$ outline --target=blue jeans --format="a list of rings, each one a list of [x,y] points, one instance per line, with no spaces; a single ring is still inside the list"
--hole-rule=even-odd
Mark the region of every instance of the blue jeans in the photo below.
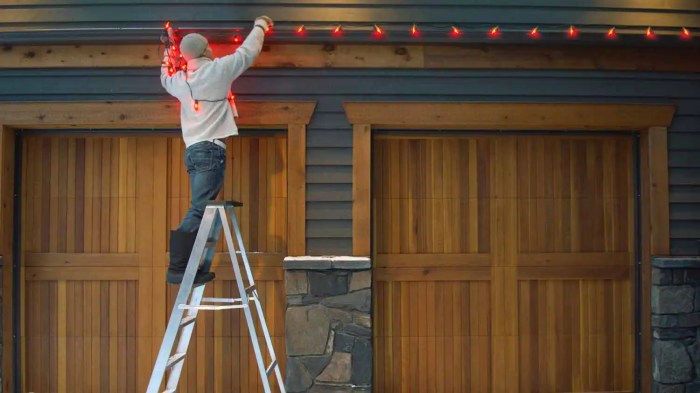
[[[187,232],[197,232],[199,228],[207,202],[216,198],[223,185],[224,176],[226,164],[226,150],[212,142],[205,141],[194,144],[187,148],[185,154],[185,163],[189,175],[191,194],[191,205],[182,222],[176,230]]]

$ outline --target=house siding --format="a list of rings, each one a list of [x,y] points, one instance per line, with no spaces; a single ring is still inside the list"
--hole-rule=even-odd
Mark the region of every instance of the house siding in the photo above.
[[[677,105],[677,114],[669,130],[670,232],[672,255],[700,255],[700,103],[700,75],[688,74],[574,71],[434,70],[401,70],[277,69],[271,70],[253,69],[234,83],[233,89],[239,100],[266,100],[317,101],[318,105],[307,131],[307,252],[312,255],[327,254],[352,254],[352,126],[348,123],[341,103],[347,101],[575,102],[634,103],[660,103]],[[157,69],[78,69],[16,70],[0,70],[0,101],[168,100],[160,85]]]

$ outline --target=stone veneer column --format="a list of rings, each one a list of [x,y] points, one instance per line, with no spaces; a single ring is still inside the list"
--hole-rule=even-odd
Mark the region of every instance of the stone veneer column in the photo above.
[[[284,262],[287,306],[286,313],[286,336],[287,356],[285,385],[289,393],[308,392],[371,392],[373,359],[372,354],[372,325],[371,312],[372,286],[371,263],[369,258],[349,257],[287,257]]]
[[[652,324],[653,330],[652,357],[653,393],[687,393],[700,392],[700,257],[657,257],[653,259],[652,282]]]

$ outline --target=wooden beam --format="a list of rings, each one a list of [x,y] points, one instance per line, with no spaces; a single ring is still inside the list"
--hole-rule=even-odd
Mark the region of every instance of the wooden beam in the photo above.
[[[84,128],[88,127],[101,128],[179,128],[180,120],[179,102],[172,100],[167,101],[130,102],[32,103],[0,103],[0,124],[24,128]],[[288,124],[308,124],[315,108],[316,102],[238,102],[237,106],[240,114],[237,124],[244,127],[275,127],[286,128]]]
[[[254,67],[265,68],[355,68],[468,69],[551,69],[700,72],[700,51],[696,48],[645,48],[623,47],[501,45],[408,45],[316,44],[277,44],[265,46]],[[161,47],[155,45],[126,44],[122,45],[94,45],[4,46],[0,62],[0,68],[93,68],[108,67],[135,68],[158,67],[162,58]],[[213,44],[214,54],[218,57],[232,53],[235,47],[231,45]]]
[[[4,125],[0,121],[0,254],[3,258],[2,273],[2,341],[3,345],[2,368],[2,392],[14,392],[14,372],[13,317],[13,257],[14,227],[13,223],[14,215],[14,192],[15,150],[15,131],[9,127]]]
[[[353,129],[353,201],[352,210],[353,222],[352,227],[353,237],[353,256],[371,256],[371,209],[370,205],[371,189],[371,127],[367,124],[354,124]]]
[[[484,281],[491,280],[491,267],[426,267],[424,268],[374,268],[373,274],[376,281]]]
[[[118,281],[120,280],[133,281],[139,280],[139,269],[131,267],[88,267],[84,266],[78,267],[27,267],[25,270],[25,280],[30,281],[55,281],[78,280],[90,280],[109,281],[113,280]]]
[[[23,266],[28,267],[77,267],[81,266],[92,267],[119,267],[138,266],[138,254],[128,253],[30,253],[26,253],[23,262]]]
[[[451,103],[417,102],[406,103],[388,102],[346,102],[344,105],[349,122],[353,124],[369,124],[374,128],[485,130],[558,130],[625,131],[646,129],[653,125],[667,127],[672,121],[676,107],[669,105],[620,104],[577,104],[555,103]]]
[[[287,172],[287,187],[288,209],[287,213],[288,241],[288,255],[293,256],[303,256],[306,252],[306,149],[306,127],[302,124],[291,124],[288,129],[287,144]]]
[[[375,257],[374,266],[379,267],[453,267],[476,266],[491,266],[491,255],[487,253],[467,253],[463,254],[377,254]]]
[[[641,309],[640,315],[641,331],[641,392],[650,393],[652,382],[651,346],[652,342],[651,313],[651,257],[656,256],[662,256],[670,254],[670,235],[668,167],[667,127],[651,127],[642,131],[640,141],[641,214],[640,221],[641,243],[641,267],[640,271],[641,291],[640,297]]]
[[[644,140],[647,144],[648,154],[649,181],[648,186],[649,187],[650,229],[650,252],[652,256],[660,255],[662,256],[669,255],[670,251],[669,206],[669,185],[667,127],[652,127],[646,132],[647,136]]]
[[[546,267],[539,267],[525,266],[517,268],[517,280],[616,280],[625,279],[630,276],[631,266],[568,266]]]
[[[623,265],[628,266],[633,263],[632,258],[632,254],[628,252],[580,252],[576,253],[522,253],[518,255],[517,266],[540,266],[544,267],[551,266],[600,266]]]

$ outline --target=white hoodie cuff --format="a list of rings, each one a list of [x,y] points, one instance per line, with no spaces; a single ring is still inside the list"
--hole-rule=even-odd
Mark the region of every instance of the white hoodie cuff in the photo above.
[[[269,27],[267,22],[263,19],[259,18],[257,19],[256,19],[254,23],[254,28],[256,25],[260,25],[262,26],[264,31],[267,31],[268,27]]]

